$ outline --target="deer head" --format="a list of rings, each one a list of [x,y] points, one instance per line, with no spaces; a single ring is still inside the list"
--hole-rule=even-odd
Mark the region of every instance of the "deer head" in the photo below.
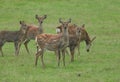
[[[35,17],[41,25],[42,22],[43,24],[43,20],[47,18],[47,15],[41,16],[41,17],[37,15],[35,15]]]
[[[27,26],[24,21],[20,21],[20,26],[21,24],[20,30],[25,34],[28,29]]]
[[[61,26],[65,29],[67,29],[69,23],[71,23],[71,19],[70,18],[67,22],[63,22],[60,17],[59,22],[63,25]]]
[[[89,52],[90,50],[90,46],[91,48],[92,43],[95,39],[97,37],[93,37],[91,40],[86,30],[85,29],[85,25],[84,23],[81,27],[81,36],[80,36],[84,41],[85,39],[86,45],[86,51]]]
[[[86,49],[88,53],[90,50],[90,46],[91,48],[92,43],[96,38],[97,37],[93,37],[90,41],[88,45],[87,43]]]
[[[81,28],[76,26],[77,27],[76,30],[76,34],[79,39],[81,35]]]
[[[62,28],[62,34],[64,37],[64,42],[66,42],[68,46],[69,42],[69,38],[68,35],[69,37],[68,28],[68,24],[71,23],[71,19],[70,18],[67,22],[63,22],[61,19],[60,17],[59,21],[62,25],[63,30]]]

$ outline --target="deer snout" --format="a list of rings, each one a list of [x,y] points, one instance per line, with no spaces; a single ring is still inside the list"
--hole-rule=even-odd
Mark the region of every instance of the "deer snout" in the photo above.
[[[63,27],[66,29],[67,29],[67,27]]]
[[[43,23],[43,21],[40,22]]]
[[[91,44],[88,44],[86,47],[86,51],[89,52],[90,50]]]
[[[23,31],[24,35],[26,32],[24,29]]]

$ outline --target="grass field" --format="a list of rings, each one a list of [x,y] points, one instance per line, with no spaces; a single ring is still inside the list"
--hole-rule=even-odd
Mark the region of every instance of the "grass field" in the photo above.
[[[80,26],[80,25],[85,24],[88,32],[91,37],[95,36],[97,37],[93,44],[89,53],[86,52],[85,47],[85,42],[81,43],[81,55],[79,56],[75,53],[75,61],[72,63],[70,63],[70,56],[66,54],[66,67],[63,66],[62,61],[60,67],[57,66],[56,55],[52,52],[46,51],[44,56],[44,60],[46,65],[46,69],[42,69],[40,59],[37,67],[34,66],[34,62],[35,56],[34,56],[36,49],[34,41],[31,41],[29,44],[31,55],[28,55],[26,51],[24,46],[22,45],[21,49],[20,54],[18,57],[14,55],[14,47],[13,43],[6,43],[3,48],[3,51],[5,56],[3,58],[0,53],[0,82],[120,82],[120,27],[120,0],[0,0],[0,31],[3,30],[18,30],[20,26],[19,23],[20,20],[24,20],[27,24],[33,24],[38,25],[38,23],[35,17],[36,14],[40,15],[44,15],[45,14],[49,17],[45,20],[43,24],[44,30],[47,33],[55,33],[55,27],[59,25],[58,19],[61,18],[64,20],[68,20],[70,18],[72,19],[72,23],[74,23]],[[80,76],[77,75],[80,74]]]

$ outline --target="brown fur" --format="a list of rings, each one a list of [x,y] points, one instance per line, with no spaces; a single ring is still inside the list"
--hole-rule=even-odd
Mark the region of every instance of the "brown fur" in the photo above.
[[[56,34],[41,34],[36,36],[36,42],[39,49],[36,54],[35,65],[37,65],[37,62],[40,55],[41,57],[42,66],[44,67],[44,63],[43,58],[44,50],[46,49],[51,51],[55,51],[57,53],[58,57],[58,67],[60,63],[60,57],[61,57],[60,53],[62,50],[63,63],[65,67],[65,55],[64,51],[66,47],[67,47],[69,43],[68,30],[68,23],[72,22],[71,21],[70,19],[68,22],[62,22],[60,18],[59,22],[62,23],[63,29],[62,28],[63,32],[64,33]]]
[[[78,25],[72,24],[68,26],[68,29],[69,35],[72,35],[72,37],[69,37],[69,43],[70,41],[69,45],[71,56],[71,61],[74,61],[74,54],[76,46],[78,49],[78,54],[80,54],[80,42],[85,41],[86,42],[86,46],[89,45],[91,45],[91,43],[93,39],[91,40],[87,32],[84,27],[84,25],[83,25],[79,28],[81,33],[81,35],[80,36],[76,36],[76,32],[77,26]],[[59,29],[60,29],[60,34],[62,31],[62,26],[61,25],[56,28]],[[89,51],[89,48],[86,50]],[[95,37],[94,38],[95,40]],[[78,41],[78,39],[79,39],[79,40]]]
[[[46,19],[47,15],[41,16],[41,17],[37,15],[35,17],[38,21],[39,22],[39,26],[35,26],[31,25],[27,26],[29,27],[28,33],[27,31],[27,36],[24,42],[25,47],[28,53],[29,53],[29,51],[28,46],[27,46],[30,40],[34,40],[36,36],[37,35],[43,33],[42,22],[43,24],[44,19]]]
[[[21,26],[19,31],[1,31],[0,34],[0,50],[3,57],[3,53],[2,48],[6,41],[7,42],[13,42],[15,46],[15,55],[18,55],[19,53],[19,51],[21,44],[26,36],[27,30],[28,30],[27,25],[23,22],[25,21],[20,21]]]

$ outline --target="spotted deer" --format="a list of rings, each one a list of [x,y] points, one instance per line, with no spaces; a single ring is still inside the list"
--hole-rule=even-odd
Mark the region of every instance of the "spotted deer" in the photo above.
[[[41,34],[43,33],[43,29],[42,25],[45,18],[46,20],[47,16],[48,15],[40,16],[36,15],[35,17],[38,21],[39,22],[39,26],[35,26],[31,25],[27,26],[29,27],[28,33],[27,31],[27,36],[24,42],[24,45],[29,55],[29,51],[28,46],[27,46],[30,41],[31,40],[35,40],[36,35]]]
[[[3,56],[4,56],[3,53],[2,49],[3,45],[7,42],[13,42],[15,47],[15,55],[18,55],[19,53],[19,51],[21,44],[26,36],[27,30],[28,30],[27,26],[24,21],[20,21],[20,24],[21,26],[19,31],[0,31],[0,51],[2,55]]]
[[[79,28],[77,28],[77,25],[73,24],[71,25],[69,25],[68,28],[69,35],[72,35],[74,37],[69,37],[69,45],[71,56],[71,61],[74,61],[74,50],[77,46],[78,50],[78,54],[80,55],[80,42],[85,41],[86,43],[86,51],[89,52],[90,48],[92,43],[96,37],[93,37],[91,40],[86,30],[85,29],[85,25],[84,24]],[[56,30],[57,33],[61,33],[63,28],[62,27],[61,25],[57,27]],[[79,30],[80,30],[80,34],[79,35],[81,36],[76,36],[76,32]],[[79,38],[79,41],[76,40]],[[76,31],[76,29],[77,29],[77,30]],[[73,40],[73,38],[74,38],[74,39]],[[73,47],[73,45],[74,45],[74,46]]]
[[[69,37],[68,29],[68,25],[71,21],[71,20],[70,18],[67,22],[63,22],[60,18],[59,21],[62,25],[63,29],[62,30],[63,32],[59,34],[47,34],[43,33],[45,34],[40,34],[36,36],[36,40],[35,40],[37,45],[39,49],[35,55],[36,57],[35,61],[35,65],[37,66],[37,62],[40,55],[41,56],[41,60],[43,68],[45,65],[43,59],[44,52],[46,49],[52,51],[56,52],[57,53],[58,61],[58,67],[60,65],[61,53],[59,52],[62,52],[63,65],[65,66],[65,51],[64,51],[67,46],[68,46],[69,42],[69,38],[68,35]]]

